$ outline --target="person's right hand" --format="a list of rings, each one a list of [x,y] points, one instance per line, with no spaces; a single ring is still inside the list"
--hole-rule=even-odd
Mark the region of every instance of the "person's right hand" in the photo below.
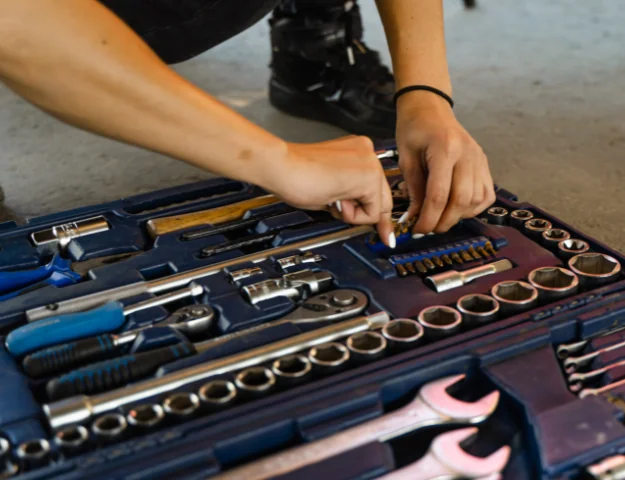
[[[296,207],[309,210],[327,210],[329,205],[333,214],[349,224],[375,224],[381,239],[389,246],[395,247],[395,238],[391,219],[392,201],[391,191],[380,162],[375,153],[372,141],[368,137],[350,136],[335,140],[311,144],[302,144],[288,143],[285,172],[276,172],[268,188],[287,203]]]

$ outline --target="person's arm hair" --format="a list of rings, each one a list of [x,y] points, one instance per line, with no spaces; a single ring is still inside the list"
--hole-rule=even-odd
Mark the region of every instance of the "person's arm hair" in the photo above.
[[[286,155],[287,145],[281,140],[245,119],[181,77],[160,60],[157,56],[125,23],[95,0],[0,0],[0,80],[21,96],[63,121],[99,134],[163,153],[230,178],[251,182],[269,188]]]

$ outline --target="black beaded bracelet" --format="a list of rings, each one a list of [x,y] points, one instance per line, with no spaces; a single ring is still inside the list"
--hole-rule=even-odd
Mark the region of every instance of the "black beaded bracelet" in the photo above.
[[[453,109],[454,103],[452,98],[444,92],[436,88],[426,85],[411,85],[403,88],[396,92],[394,96],[394,102],[395,107],[399,98],[406,93],[413,91],[427,91],[435,94],[446,100]]]

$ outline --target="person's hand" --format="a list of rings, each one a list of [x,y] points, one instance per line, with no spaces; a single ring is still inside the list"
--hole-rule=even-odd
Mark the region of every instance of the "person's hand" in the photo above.
[[[375,154],[373,144],[368,137],[351,136],[335,140],[311,144],[302,144],[288,143],[284,172],[275,172],[273,183],[269,189],[287,203],[296,207],[309,210],[325,210],[330,209],[334,216],[350,224],[376,224],[380,237],[388,246],[395,247],[395,240],[391,218],[392,202],[392,194],[380,162]]]
[[[486,156],[481,148],[456,119],[448,103],[443,99],[429,92],[416,91],[405,94],[398,99],[397,112],[397,140],[399,155],[399,165],[404,177],[410,200],[410,206],[402,221],[419,215],[413,229],[415,233],[445,232],[461,220],[475,216],[495,201],[494,187]]]

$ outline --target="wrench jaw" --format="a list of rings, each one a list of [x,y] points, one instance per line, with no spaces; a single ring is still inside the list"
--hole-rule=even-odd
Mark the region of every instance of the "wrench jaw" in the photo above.
[[[475,402],[466,402],[456,399],[448,394],[446,390],[451,386],[466,378],[466,374],[462,374],[443,378],[429,383],[423,386],[420,391],[419,396],[428,406],[438,412],[442,416],[447,418],[447,423],[452,423],[457,422],[474,424],[482,422],[496,410],[500,396],[499,391],[494,391]]]

